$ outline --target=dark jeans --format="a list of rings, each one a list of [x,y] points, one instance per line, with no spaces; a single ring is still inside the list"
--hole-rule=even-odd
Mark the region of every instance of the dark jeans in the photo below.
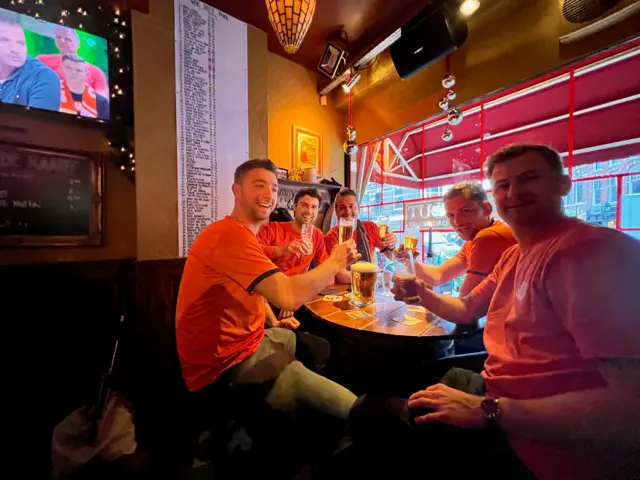
[[[530,479],[536,478],[523,466],[501,431],[488,429],[474,430],[463,429],[444,424],[415,425],[413,419],[419,412],[410,412],[405,399],[366,395],[360,397],[352,409],[349,420],[356,456],[359,460],[359,472],[371,478],[428,478],[438,476],[447,478]],[[465,392],[477,395],[485,395],[485,386],[482,376],[467,370],[453,368],[442,378],[441,383]],[[371,465],[371,459],[375,459],[375,465]]]

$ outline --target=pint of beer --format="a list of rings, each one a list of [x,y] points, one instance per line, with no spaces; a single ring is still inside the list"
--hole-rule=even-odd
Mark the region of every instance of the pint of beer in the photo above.
[[[339,244],[349,240],[353,238],[353,235],[355,220],[350,220],[340,218],[338,226],[338,234]]]
[[[388,225],[384,224],[380,224],[382,225],[379,225],[379,236],[381,240],[384,240],[387,234],[389,233],[389,229]]]
[[[403,242],[404,246],[405,249],[414,251],[417,249],[418,241],[418,237],[416,236],[405,235],[404,238]]]
[[[415,274],[404,272],[397,272],[394,278],[394,283],[405,291],[405,295],[403,301],[408,304],[416,304],[420,302],[420,299],[417,292],[416,278]]]
[[[375,264],[367,262],[357,262],[351,266],[352,280],[352,302],[355,306],[362,307],[372,304],[374,302],[376,282],[378,268]]]

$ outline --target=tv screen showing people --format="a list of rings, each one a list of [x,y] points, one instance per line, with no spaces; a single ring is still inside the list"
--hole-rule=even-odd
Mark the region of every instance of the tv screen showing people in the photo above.
[[[93,35],[82,30],[48,22],[26,15],[0,8],[0,102],[28,107],[61,112],[84,117],[109,120],[108,47],[106,39]]]

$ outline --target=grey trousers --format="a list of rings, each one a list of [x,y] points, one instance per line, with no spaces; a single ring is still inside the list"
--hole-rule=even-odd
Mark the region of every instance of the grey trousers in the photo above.
[[[350,391],[338,384],[309,370],[294,358],[296,347],[296,338],[293,332],[279,328],[267,329],[257,351],[247,359],[229,370],[225,377],[229,384],[229,392],[232,399],[236,399],[240,402],[246,401],[265,402],[274,410],[296,416],[301,413],[320,413],[343,420],[347,419],[351,408],[357,397]]]

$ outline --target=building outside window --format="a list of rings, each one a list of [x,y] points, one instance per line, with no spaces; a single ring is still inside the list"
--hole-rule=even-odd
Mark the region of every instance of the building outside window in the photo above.
[[[601,180],[594,180],[592,183],[592,205],[599,205],[603,202],[601,200],[602,194],[602,189]]]
[[[602,170],[602,162],[595,162],[593,165],[593,170],[594,172]]]
[[[613,204],[617,203],[617,182],[616,177],[609,177],[608,182],[607,193],[608,203]]]

